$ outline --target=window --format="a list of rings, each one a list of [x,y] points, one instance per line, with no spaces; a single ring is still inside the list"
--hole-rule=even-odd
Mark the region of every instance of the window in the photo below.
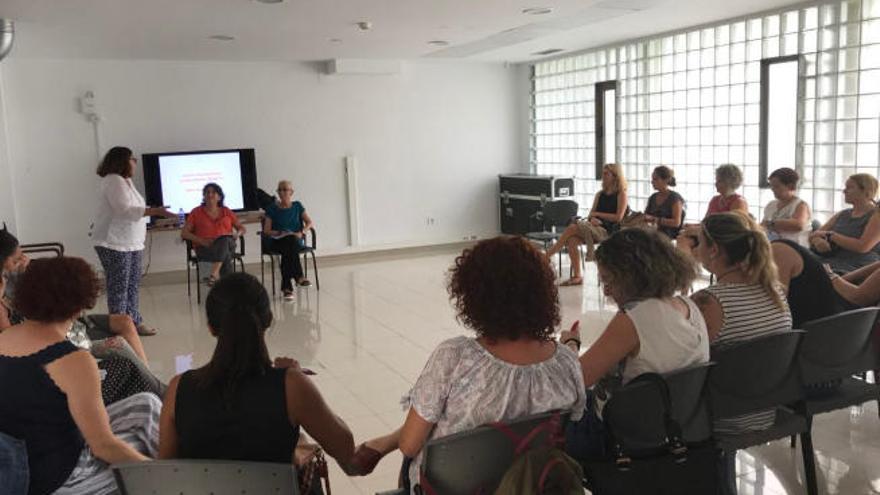
[[[797,169],[801,168],[800,160],[796,159],[799,91],[799,77],[800,57],[796,55],[761,60],[761,132],[759,174],[761,187],[768,187],[767,178],[770,171],[783,167]]]
[[[596,150],[595,178],[600,181],[604,164],[617,162],[617,146],[616,142],[617,132],[617,81],[605,81],[595,85],[595,128]]]
[[[843,207],[841,190],[848,175],[859,172],[880,174],[880,0],[847,0],[798,7],[592,50],[533,64],[531,167],[535,173],[575,176],[576,199],[585,210],[600,186],[595,173],[612,148],[630,183],[629,196],[633,209],[642,209],[651,191],[650,178],[652,168],[663,163],[675,169],[679,192],[687,199],[689,219],[701,219],[714,190],[714,168],[721,163],[733,163],[741,167],[746,177],[742,191],[757,218],[773,193],[761,187],[768,168],[796,164],[803,180],[799,196],[809,202],[819,221]],[[799,57],[797,92],[762,99],[762,60],[793,56]],[[599,127],[596,84],[615,80],[614,103],[616,133],[609,134],[604,116]],[[779,113],[788,127],[779,127],[762,118],[762,100],[772,105],[790,105],[793,97],[798,111]],[[783,66],[769,78],[785,81]],[[793,147],[790,115],[795,117]],[[778,112],[766,108],[772,121]],[[760,127],[767,122],[766,137]]]

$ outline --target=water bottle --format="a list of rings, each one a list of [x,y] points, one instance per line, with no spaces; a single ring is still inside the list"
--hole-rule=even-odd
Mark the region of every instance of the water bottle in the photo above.
[[[178,212],[178,228],[182,229],[185,223],[186,219],[185,213],[183,209],[184,208],[180,208]]]

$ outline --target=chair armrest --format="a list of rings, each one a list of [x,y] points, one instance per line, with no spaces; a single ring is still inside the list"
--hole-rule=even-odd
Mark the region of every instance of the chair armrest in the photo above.
[[[22,244],[20,247],[24,253],[32,253],[51,252],[56,254],[56,256],[63,256],[65,251],[63,244],[59,242],[48,242],[44,243]]]

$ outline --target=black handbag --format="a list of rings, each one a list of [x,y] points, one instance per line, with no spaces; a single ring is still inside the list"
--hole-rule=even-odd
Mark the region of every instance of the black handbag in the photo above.
[[[666,443],[653,449],[641,450],[627,449],[626,439],[615,434],[614,414],[605,414],[604,424],[611,456],[601,459],[583,461],[587,489],[595,495],[682,495],[686,494],[709,495],[720,493],[719,469],[720,453],[709,438],[700,443],[686,444],[682,439],[682,428],[671,416],[672,409],[669,390],[665,381],[659,374],[647,373],[632,381],[646,381],[657,386],[662,398],[663,415]]]

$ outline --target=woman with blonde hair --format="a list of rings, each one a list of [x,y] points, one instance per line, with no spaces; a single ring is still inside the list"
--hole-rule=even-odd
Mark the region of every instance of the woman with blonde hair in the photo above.
[[[609,235],[618,230],[621,222],[629,211],[627,195],[627,182],[623,174],[622,167],[618,164],[607,164],[603,167],[602,178],[602,190],[594,196],[593,205],[587,218],[579,220],[566,228],[556,243],[548,249],[547,254],[549,258],[563,249],[567,248],[573,272],[572,277],[560,284],[564,286],[579,285],[583,283],[578,245],[585,244],[587,249],[586,259],[590,261],[594,260],[594,245],[607,239]]]
[[[711,348],[716,349],[772,333],[792,331],[792,317],[779,281],[769,242],[763,231],[747,214],[738,211],[708,215],[700,225],[695,244],[694,253],[703,266],[716,277],[716,283],[691,296],[703,314],[707,327]],[[716,432],[729,433],[765,429],[774,423],[774,411],[770,410],[718,421],[714,424]]]
[[[264,249],[268,252],[281,254],[281,287],[284,299],[289,301],[294,299],[294,283],[298,286],[305,287],[312,284],[305,278],[300,258],[300,253],[305,246],[306,232],[310,230],[314,225],[304,206],[298,201],[293,201],[294,189],[292,183],[286,180],[282,180],[277,184],[278,201],[267,207],[264,221],[263,234]]]
[[[832,217],[809,237],[811,249],[823,258],[823,263],[827,263],[835,273],[842,274],[858,269],[880,260],[880,216],[874,199],[878,190],[878,180],[869,174],[861,173],[849,176],[843,189],[845,203],[853,206],[839,212]]]

